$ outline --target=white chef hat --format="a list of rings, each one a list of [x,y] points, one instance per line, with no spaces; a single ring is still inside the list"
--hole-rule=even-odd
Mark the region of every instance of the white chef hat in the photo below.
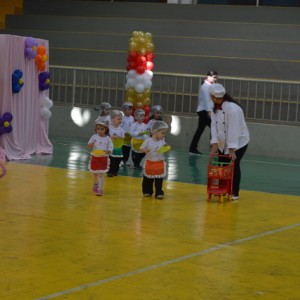
[[[210,95],[211,95],[217,98],[223,98],[224,94],[225,96],[226,91],[223,85],[222,84],[214,83],[216,84],[212,84],[209,88],[209,91]]]
[[[163,121],[155,121],[152,126],[151,129],[151,133],[154,133],[162,129],[168,129],[168,124]]]

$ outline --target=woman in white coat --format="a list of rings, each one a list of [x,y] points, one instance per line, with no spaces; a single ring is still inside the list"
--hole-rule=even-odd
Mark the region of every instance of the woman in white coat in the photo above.
[[[240,162],[247,149],[250,138],[248,129],[245,120],[243,111],[239,104],[232,99],[226,92],[225,88],[220,84],[212,84],[209,90],[214,106],[211,116],[211,153],[217,153],[227,155],[233,160],[235,161],[232,191],[232,199],[236,201],[239,197],[239,193],[241,176]]]

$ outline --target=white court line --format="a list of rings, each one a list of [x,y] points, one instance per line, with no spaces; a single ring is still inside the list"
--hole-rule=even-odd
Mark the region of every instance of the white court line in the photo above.
[[[165,266],[184,261],[185,260],[200,256],[209,253],[225,248],[229,246],[240,244],[249,241],[269,235],[270,235],[287,230],[300,226],[300,223],[296,223],[291,225],[282,227],[272,230],[263,232],[255,235],[240,239],[217,245],[213,247],[197,252],[182,256],[143,268],[137,269],[133,271],[126,273],[114,276],[94,282],[89,283],[85,284],[66,290],[38,298],[33,300],[44,300],[51,299],[83,290],[90,287],[99,286],[109,282],[132,276],[139,274]]]

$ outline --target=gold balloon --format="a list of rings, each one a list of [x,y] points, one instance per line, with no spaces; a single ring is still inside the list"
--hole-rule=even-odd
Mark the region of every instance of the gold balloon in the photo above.
[[[140,108],[143,106],[143,103],[139,101],[140,102],[136,102],[136,106]]]
[[[129,44],[129,46],[128,50],[131,51],[137,51],[138,47],[139,46],[135,43],[133,42]]]
[[[136,38],[139,37],[139,32],[137,31],[133,31],[132,33],[132,37],[135,37],[133,38],[137,37]]]
[[[136,96],[137,102],[143,102],[144,98],[144,97],[143,93],[138,93]]]
[[[128,88],[126,91],[126,95],[130,96],[134,96],[136,93],[134,88],[132,87]]]
[[[144,55],[145,55],[147,51],[146,48],[143,47],[139,49],[138,52],[139,54]]]
[[[152,43],[148,43],[147,42],[146,47],[147,52],[153,52],[154,50],[154,44]]]
[[[150,41],[152,41],[152,34],[148,32],[145,33],[145,38]]]
[[[151,99],[149,98],[145,98],[144,101],[144,105],[150,105],[151,103]]]
[[[144,89],[143,93],[144,97],[145,98],[149,98],[151,93],[151,90],[149,89]]]

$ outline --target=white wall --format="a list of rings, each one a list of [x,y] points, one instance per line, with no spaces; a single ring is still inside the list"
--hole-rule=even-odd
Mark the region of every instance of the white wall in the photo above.
[[[252,123],[248,123],[251,139],[247,152],[248,154],[282,158],[289,159],[299,159],[300,150],[300,127],[279,125]],[[93,109],[82,109],[81,115],[90,115],[90,119],[88,123],[82,127],[77,126],[73,121],[71,117],[71,107],[55,106],[51,109],[52,113],[52,117],[50,121],[49,135],[84,138],[87,140],[94,132],[94,121],[98,114]],[[198,119],[196,113],[194,117],[188,116],[177,116],[173,117],[172,132],[177,119],[179,124],[180,132],[178,136],[169,133],[166,139],[169,144],[174,148],[179,148],[184,149],[188,152],[190,143],[197,127]],[[209,151],[209,130],[206,129],[201,138],[199,149],[202,152],[207,154]]]

